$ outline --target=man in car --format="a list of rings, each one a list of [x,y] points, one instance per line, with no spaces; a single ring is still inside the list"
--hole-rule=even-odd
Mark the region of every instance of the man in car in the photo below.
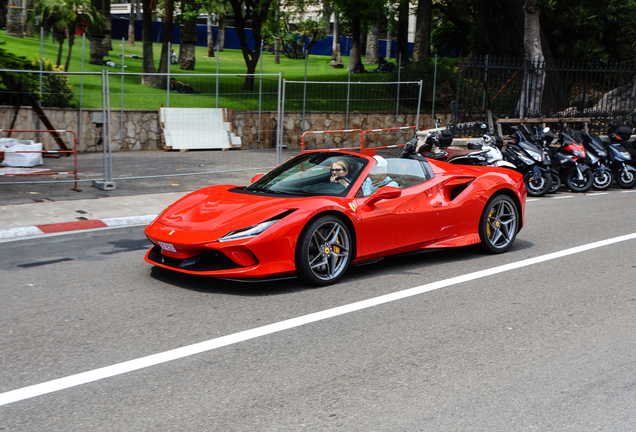
[[[392,180],[387,174],[387,161],[381,156],[376,155],[374,158],[377,163],[372,169],[362,185],[363,196],[370,196],[379,189],[384,186],[388,186],[399,187],[398,183]]]

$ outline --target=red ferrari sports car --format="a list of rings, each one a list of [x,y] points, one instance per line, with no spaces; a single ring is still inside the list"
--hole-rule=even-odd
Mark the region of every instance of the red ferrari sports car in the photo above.
[[[187,195],[163,211],[144,231],[154,245],[146,255],[146,261],[154,265],[180,272],[229,279],[267,279],[295,276],[310,284],[323,285],[334,283],[344,275],[349,265],[378,259],[382,257],[425,249],[459,247],[480,243],[487,252],[502,253],[510,248],[523,224],[526,190],[521,174],[505,168],[462,166],[424,159],[385,158],[344,151],[313,151],[298,155],[264,175],[255,177],[249,186],[221,185],[206,187]]]

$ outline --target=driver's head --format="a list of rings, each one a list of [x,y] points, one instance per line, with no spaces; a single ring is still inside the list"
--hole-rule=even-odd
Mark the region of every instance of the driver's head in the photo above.
[[[331,167],[331,171],[332,175],[336,174],[338,176],[345,176],[348,174],[348,170],[347,163],[343,160],[337,160],[332,163]]]

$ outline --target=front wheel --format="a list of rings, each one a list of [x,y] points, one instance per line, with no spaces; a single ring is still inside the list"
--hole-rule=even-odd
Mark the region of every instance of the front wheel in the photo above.
[[[296,253],[296,269],[299,278],[306,283],[314,285],[323,286],[335,283],[342,278],[348,267],[352,257],[352,245],[351,236],[347,227],[340,219],[334,216],[327,215],[314,220],[305,227],[299,238]]]
[[[535,178],[533,171],[528,171],[524,176],[524,180],[526,184],[527,195],[533,197],[540,197],[546,195],[549,191],[552,183],[550,174],[544,171],[540,171],[540,175]]]
[[[579,173],[576,167],[572,167],[566,172],[565,177],[565,182],[568,188],[575,192],[585,192],[589,190],[592,186],[594,181],[594,177],[591,170],[585,170],[581,172],[581,177],[579,177]]]
[[[636,186],[636,175],[631,171],[624,169],[622,169],[616,173],[616,181],[619,186],[624,189],[630,189]]]
[[[514,241],[519,228],[519,218],[517,208],[515,204],[511,198],[505,195],[497,195],[490,200],[485,207],[480,219],[479,228],[479,232],[482,248],[486,251],[492,253],[501,253],[505,252],[510,248]]]
[[[613,182],[614,178],[612,172],[606,169],[602,170],[599,169],[594,171],[593,188],[601,191],[609,189],[609,188]]]

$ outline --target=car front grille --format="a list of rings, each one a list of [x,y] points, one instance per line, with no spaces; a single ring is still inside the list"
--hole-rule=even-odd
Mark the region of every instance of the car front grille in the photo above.
[[[160,246],[156,245],[151,250],[148,257],[153,262],[177,269],[193,271],[212,271],[233,269],[240,268],[240,266],[224,254],[218,251],[205,251],[200,254],[184,259],[173,258],[162,254]]]

